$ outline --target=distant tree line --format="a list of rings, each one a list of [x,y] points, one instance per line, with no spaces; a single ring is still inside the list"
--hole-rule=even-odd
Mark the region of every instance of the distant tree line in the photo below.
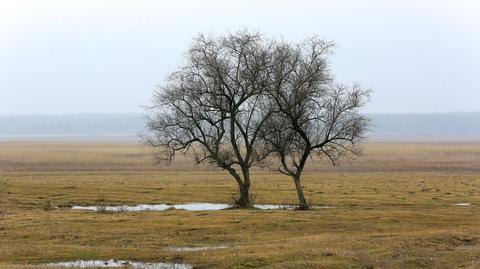
[[[387,135],[436,136],[480,136],[480,112],[458,112],[456,113],[429,113],[421,114],[417,113],[405,114],[373,114],[367,115],[372,121],[370,136]]]
[[[83,135],[96,136],[113,134],[134,136],[145,131],[145,115],[138,113],[127,113],[125,114],[74,114],[52,115],[0,115],[0,136],[15,136],[19,135],[36,136],[67,135],[76,136]],[[415,136],[480,136],[480,112],[459,112],[455,113],[432,113],[388,114],[365,114],[372,122],[366,135],[367,137],[386,136],[393,136],[397,137],[406,135]]]
[[[60,136],[64,135],[75,136],[91,135],[89,136],[108,135],[136,135],[144,131],[145,123],[145,117],[141,114],[128,113],[124,114],[75,114],[53,115],[0,115],[0,136]]]

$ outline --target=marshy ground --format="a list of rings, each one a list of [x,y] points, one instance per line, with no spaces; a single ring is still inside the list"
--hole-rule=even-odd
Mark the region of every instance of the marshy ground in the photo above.
[[[0,268],[42,268],[42,264],[59,261],[119,259],[146,262],[174,262],[191,264],[196,268],[468,268],[480,268],[480,143],[441,142],[437,143],[366,143],[364,157],[336,168],[323,161],[312,161],[303,179],[306,196],[314,204],[333,208],[319,208],[308,212],[285,210],[239,210],[195,211],[177,210],[106,213],[71,210],[72,205],[109,205],[172,204],[198,202],[228,203],[236,192],[235,182],[227,173],[208,167],[195,167],[188,159],[180,158],[170,167],[154,165],[149,149],[135,143],[69,142],[0,142]],[[287,177],[267,170],[256,170],[253,175],[252,191],[258,204],[291,204],[297,202],[293,182]],[[201,247],[192,251],[183,251],[182,247]],[[471,205],[453,205],[466,202]]]

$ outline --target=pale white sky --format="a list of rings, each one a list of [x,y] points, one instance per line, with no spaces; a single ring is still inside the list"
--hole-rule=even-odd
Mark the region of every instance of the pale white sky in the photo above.
[[[148,105],[156,84],[162,83],[163,78],[178,66],[193,36],[200,32],[218,34],[245,29],[262,32],[268,37],[282,37],[296,42],[314,34],[337,43],[336,53],[332,58],[332,68],[338,81],[347,83],[358,82],[374,91],[365,112],[427,112],[480,111],[480,0],[402,0],[396,1],[374,0],[363,1],[357,0],[302,1],[260,0],[147,1],[95,0],[0,0],[0,114],[54,114],[88,112],[143,112],[142,105]]]

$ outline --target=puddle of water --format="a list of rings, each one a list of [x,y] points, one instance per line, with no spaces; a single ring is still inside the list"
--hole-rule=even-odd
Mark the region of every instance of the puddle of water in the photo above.
[[[186,204],[181,204],[173,205],[161,204],[151,205],[143,204],[131,206],[124,205],[122,206],[74,206],[71,208],[75,210],[98,211],[120,212],[127,211],[148,211],[146,210],[155,211],[163,211],[169,209],[173,209],[193,211],[210,210],[220,210],[227,209],[232,206],[228,204],[214,203],[188,203]],[[296,207],[293,205],[285,205],[263,204],[259,204],[254,206],[255,208],[263,210],[289,209],[290,210]],[[334,207],[328,206],[313,206],[313,208],[332,208]]]
[[[231,207],[231,205],[227,204],[207,203],[190,203],[186,204],[182,204],[174,205],[172,207],[176,209],[181,209],[190,211],[209,210],[221,210],[226,209]]]
[[[454,204],[451,205],[458,206],[471,206],[471,203],[456,203]]]
[[[59,262],[46,264],[47,266],[56,267],[61,267],[70,268],[74,267],[81,268],[96,268],[119,267],[128,268],[151,269],[194,269],[191,265],[186,264],[172,263],[151,263],[139,262],[120,260],[76,260],[78,261]]]
[[[72,209],[76,210],[97,211],[123,212],[124,211],[144,211],[148,210],[155,211],[163,211],[171,208],[173,207],[165,204],[149,205],[144,204],[140,204],[140,205],[129,206],[125,205],[119,206],[73,206]]]
[[[194,247],[184,246],[180,247],[168,247],[167,250],[170,251],[178,252],[197,251],[210,250],[225,249],[229,247],[225,246],[210,246]]]

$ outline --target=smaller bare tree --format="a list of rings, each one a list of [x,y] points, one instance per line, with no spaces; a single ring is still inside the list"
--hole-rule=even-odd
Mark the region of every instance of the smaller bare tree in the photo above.
[[[301,176],[307,162],[310,157],[328,158],[334,166],[342,157],[348,157],[360,154],[361,148],[359,144],[362,140],[368,125],[368,119],[361,115],[359,110],[365,103],[368,98],[369,92],[359,86],[347,87],[343,85],[334,85],[327,69],[327,57],[332,45],[315,38],[307,42],[295,47],[289,45],[279,46],[275,60],[276,66],[274,86],[268,90],[273,101],[271,111],[276,111],[264,127],[263,137],[266,152],[274,152],[279,159],[277,169],[282,173],[292,177],[296,188],[299,201],[299,209],[308,210],[309,206],[305,197],[301,183]]]

